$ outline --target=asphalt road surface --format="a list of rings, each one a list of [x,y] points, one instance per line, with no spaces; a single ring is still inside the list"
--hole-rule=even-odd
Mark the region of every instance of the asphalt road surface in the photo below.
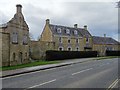
[[[2,79],[2,82],[3,88],[22,88],[28,90],[34,88],[109,88],[118,88],[118,58],[113,58],[115,59],[97,60],[89,61],[87,62],[74,64],[66,66],[54,68],[46,70],[29,73],[25,74],[8,77]]]

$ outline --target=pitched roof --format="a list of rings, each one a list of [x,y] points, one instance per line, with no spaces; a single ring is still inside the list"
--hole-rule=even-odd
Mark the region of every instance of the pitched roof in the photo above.
[[[64,26],[58,25],[49,24],[51,25],[49,25],[51,30],[53,34],[58,35],[70,36],[81,37],[91,37],[91,34],[86,30],[83,29],[85,28],[76,28]],[[57,30],[59,27],[61,29],[61,33],[58,33]],[[66,33],[66,29],[69,29],[70,31],[70,33],[68,34]],[[75,29],[77,32],[77,34],[74,34]]]
[[[119,42],[110,37],[105,37],[93,36],[93,43],[96,44],[112,44],[110,45],[115,44],[120,44]]]
[[[7,27],[7,23],[3,24],[1,24],[0,27],[1,28]]]

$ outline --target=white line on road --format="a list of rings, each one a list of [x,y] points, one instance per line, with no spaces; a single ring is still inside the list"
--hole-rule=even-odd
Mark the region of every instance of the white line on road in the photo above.
[[[119,80],[120,79],[116,79],[108,88],[107,90],[110,90],[116,86]]]
[[[55,81],[57,80],[55,79],[48,81],[40,84],[29,87],[26,89],[24,90],[27,90],[33,88],[44,85]]]
[[[74,75],[87,71],[92,69],[94,68],[88,68],[90,69],[86,69],[72,74],[73,75]]]

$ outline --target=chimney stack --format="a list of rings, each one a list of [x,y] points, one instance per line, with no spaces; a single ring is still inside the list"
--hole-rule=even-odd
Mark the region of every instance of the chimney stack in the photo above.
[[[104,37],[106,37],[106,34],[104,34]]]
[[[22,11],[22,5],[21,4],[17,4],[16,6],[17,8],[16,12],[19,13],[23,12]]]
[[[84,30],[87,30],[87,25],[84,25]]]
[[[46,24],[50,24],[50,20],[48,19],[46,19]]]
[[[74,28],[78,28],[78,25],[76,24],[74,24]]]

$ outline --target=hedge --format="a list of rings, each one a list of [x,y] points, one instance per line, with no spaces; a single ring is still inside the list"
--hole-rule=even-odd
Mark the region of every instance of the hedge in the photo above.
[[[97,57],[97,51],[59,51],[49,50],[47,51],[46,52],[46,60],[49,60],[47,61],[52,60],[61,60],[68,59],[81,58],[93,57]]]
[[[111,51],[107,50],[106,52],[106,56],[120,56],[120,51]]]

